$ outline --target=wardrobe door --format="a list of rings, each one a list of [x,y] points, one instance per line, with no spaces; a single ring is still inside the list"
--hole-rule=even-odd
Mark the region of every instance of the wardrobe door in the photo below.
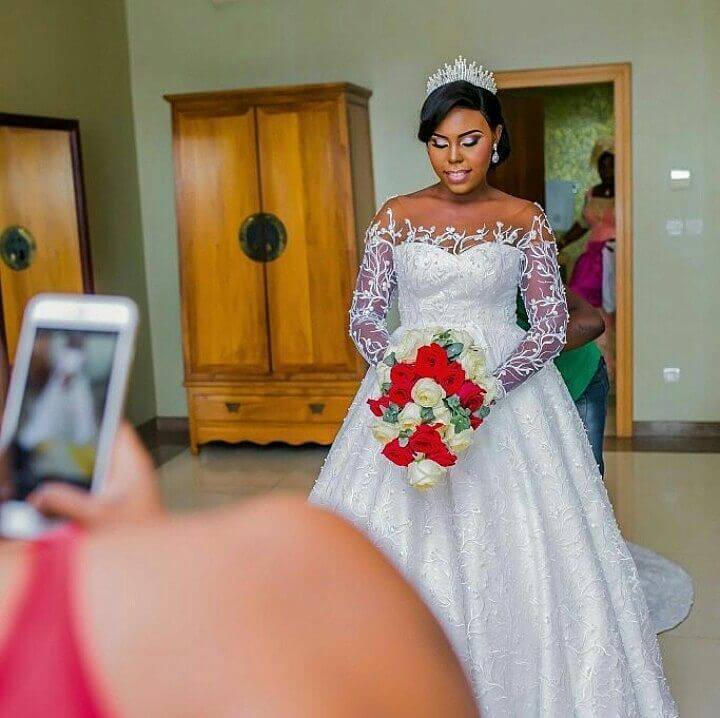
[[[273,371],[279,374],[337,372],[352,374],[356,371],[356,359],[348,334],[348,311],[356,267],[349,268],[355,257],[347,136],[338,99],[263,106],[257,108],[259,159],[263,211],[276,215],[286,228],[287,244],[281,256],[266,264],[268,305]]]
[[[83,235],[84,212],[80,176],[77,124],[70,121],[2,116],[0,120],[0,283],[3,326],[9,361],[13,360],[25,306],[32,297],[41,292],[58,292],[81,293],[92,288],[88,267],[82,267],[86,239]],[[68,125],[68,129],[54,129],[52,124]]]
[[[234,378],[240,376],[269,374],[270,369],[267,334],[267,319],[263,263],[254,261],[242,251],[238,232],[247,216],[259,211],[256,140],[253,109],[233,111],[227,109],[221,114],[176,110],[174,120],[177,208],[179,227],[186,380]]]

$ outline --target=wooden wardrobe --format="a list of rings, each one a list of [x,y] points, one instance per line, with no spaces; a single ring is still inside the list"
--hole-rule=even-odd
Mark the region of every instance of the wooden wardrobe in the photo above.
[[[330,443],[338,430],[366,367],[348,336],[348,313],[366,225],[375,210],[368,111],[369,90],[346,83],[339,83],[167,96],[172,106],[174,166],[179,247],[185,385],[187,389],[192,452],[201,444],[212,440],[299,443],[307,442]]]

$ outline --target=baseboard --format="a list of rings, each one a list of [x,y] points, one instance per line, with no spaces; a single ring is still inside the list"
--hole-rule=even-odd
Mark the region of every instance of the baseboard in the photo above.
[[[135,427],[138,433],[143,442],[147,445],[154,446],[160,444],[189,444],[189,425],[187,417],[155,417]]]
[[[626,439],[614,437],[606,437],[605,448],[610,451],[637,451],[711,453],[720,453],[720,422],[672,422],[649,421],[633,423],[634,436]],[[137,430],[145,445],[152,451],[157,452],[161,447],[176,446],[189,446],[189,425],[187,417],[156,417],[137,426]]]
[[[608,436],[605,440],[605,451],[616,451],[684,453],[720,453],[720,422],[668,422],[650,421],[648,422],[633,422],[634,436],[627,438]]]
[[[720,438],[720,422],[688,422],[666,421],[645,421],[633,423],[634,436],[676,437],[679,438]]]

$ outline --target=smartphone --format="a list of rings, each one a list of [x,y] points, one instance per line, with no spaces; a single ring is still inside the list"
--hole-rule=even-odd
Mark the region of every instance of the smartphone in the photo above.
[[[0,447],[3,465],[0,474],[0,534],[8,538],[34,538],[57,524],[44,517],[26,502],[27,497],[44,482],[62,482],[93,493],[101,490],[107,471],[114,439],[123,410],[129,373],[133,356],[138,318],[137,306],[129,298],[105,296],[42,294],[32,299],[25,310],[0,431]]]

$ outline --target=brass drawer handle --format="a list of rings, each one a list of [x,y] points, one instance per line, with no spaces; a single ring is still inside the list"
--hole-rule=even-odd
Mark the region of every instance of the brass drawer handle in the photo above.
[[[312,414],[317,415],[322,414],[325,407],[325,403],[311,403],[308,405]]]
[[[228,412],[233,413],[238,413],[239,409],[241,405],[240,403],[226,402],[225,405],[226,407]]]

